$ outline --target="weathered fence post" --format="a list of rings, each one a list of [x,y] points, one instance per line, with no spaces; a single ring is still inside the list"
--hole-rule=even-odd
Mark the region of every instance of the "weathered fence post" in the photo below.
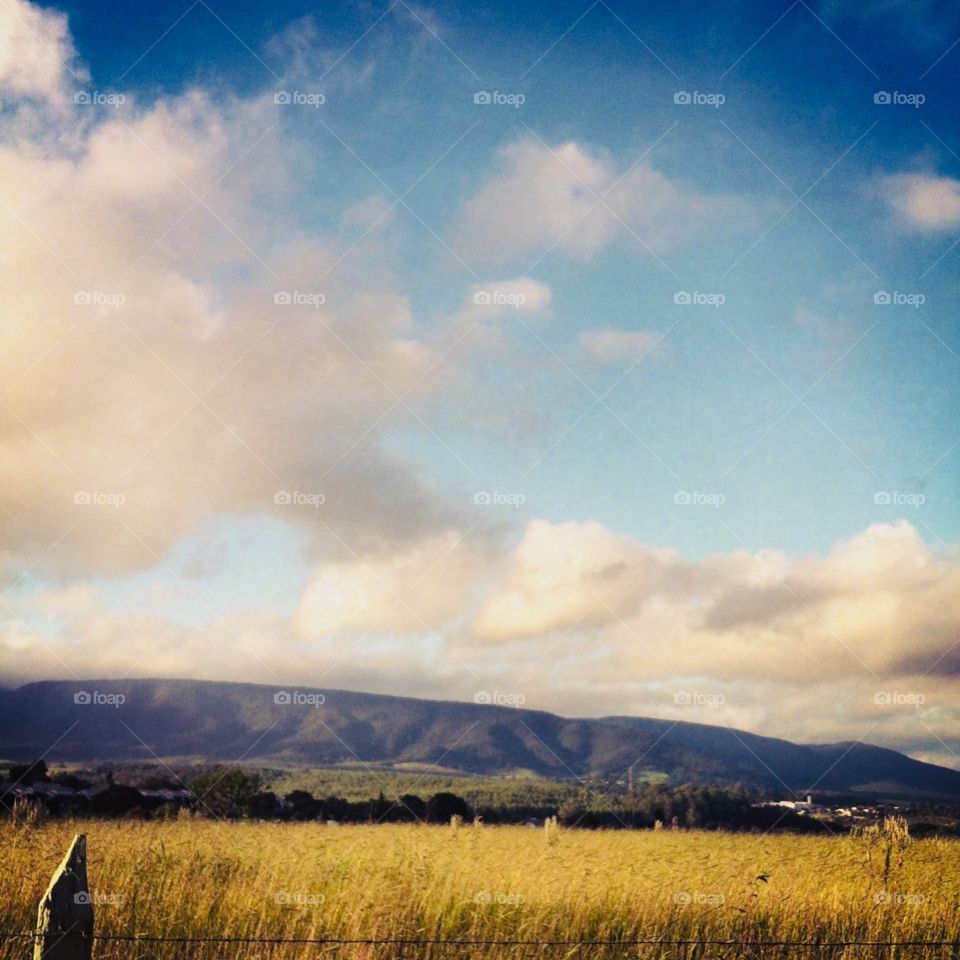
[[[54,874],[39,906],[33,960],[90,960],[93,929],[93,907],[88,887],[86,865],[86,836],[79,833],[74,839],[65,857]]]

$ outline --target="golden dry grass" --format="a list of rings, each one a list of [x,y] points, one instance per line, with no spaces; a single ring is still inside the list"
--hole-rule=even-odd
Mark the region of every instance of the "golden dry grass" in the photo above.
[[[892,853],[885,881],[883,843],[850,838],[744,835],[698,832],[631,832],[547,831],[522,827],[326,826],[321,824],[223,823],[183,818],[174,822],[54,822],[35,828],[0,825],[0,927],[4,932],[31,930],[38,900],[75,831],[88,835],[90,888],[96,902],[97,934],[190,937],[288,937],[569,940],[652,938],[730,940],[960,940],[960,841],[917,840]],[[97,942],[94,957],[214,957],[397,956],[399,948],[282,946],[264,947],[136,944]],[[757,955],[743,948],[636,948],[587,953],[568,948],[510,950],[473,947],[458,950],[461,956],[598,956],[703,957]],[[854,948],[790,954],[802,957],[890,957],[888,949]],[[0,947],[0,958],[24,958],[30,945],[16,942]],[[450,949],[407,949],[404,956],[454,956]],[[931,957],[957,956],[956,948],[926,951]],[[894,955],[920,956],[915,948]],[[766,947],[763,957],[781,955]]]

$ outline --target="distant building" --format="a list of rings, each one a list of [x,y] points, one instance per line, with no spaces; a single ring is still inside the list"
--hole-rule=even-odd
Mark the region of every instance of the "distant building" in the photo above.
[[[807,795],[806,799],[802,801],[794,800],[785,800],[773,801],[760,804],[757,806],[770,807],[778,807],[787,809],[802,815],[808,815],[823,814],[829,812],[829,808],[824,805],[815,803],[813,801],[812,795]]]
[[[142,796],[146,798],[153,798],[161,800],[165,802],[189,802],[194,799],[194,795],[190,790],[184,789],[175,789],[166,788],[162,789],[143,789],[139,791]]]

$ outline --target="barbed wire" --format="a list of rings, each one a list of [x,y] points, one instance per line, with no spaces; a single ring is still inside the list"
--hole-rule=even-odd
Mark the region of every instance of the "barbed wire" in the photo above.
[[[270,937],[220,936],[202,937],[125,934],[95,934],[91,936],[79,933],[0,933],[0,941],[53,939],[80,939],[104,942],[110,941],[156,943],[262,944],[277,945],[285,944],[346,946],[355,945],[481,947],[593,947],[597,948],[643,946],[711,946],[776,947],[822,949],[860,946],[881,948],[900,947],[960,947],[960,937],[940,940],[779,940],[688,938],[638,938],[595,940],[557,939],[478,939],[406,938]]]

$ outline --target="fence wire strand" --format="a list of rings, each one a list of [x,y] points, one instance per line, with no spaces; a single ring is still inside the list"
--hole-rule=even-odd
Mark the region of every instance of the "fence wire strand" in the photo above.
[[[731,946],[756,948],[773,947],[822,949],[856,947],[894,948],[899,947],[960,947],[959,940],[777,940],[686,938],[635,938],[611,940],[531,939],[457,939],[435,938],[357,938],[311,937],[306,938],[223,936],[201,937],[122,934],[95,934],[89,937],[76,933],[64,932],[55,935],[57,939],[77,938],[102,942],[205,944],[323,945],[485,947],[548,947],[605,948],[640,946]],[[51,934],[0,932],[0,941],[39,940]]]

